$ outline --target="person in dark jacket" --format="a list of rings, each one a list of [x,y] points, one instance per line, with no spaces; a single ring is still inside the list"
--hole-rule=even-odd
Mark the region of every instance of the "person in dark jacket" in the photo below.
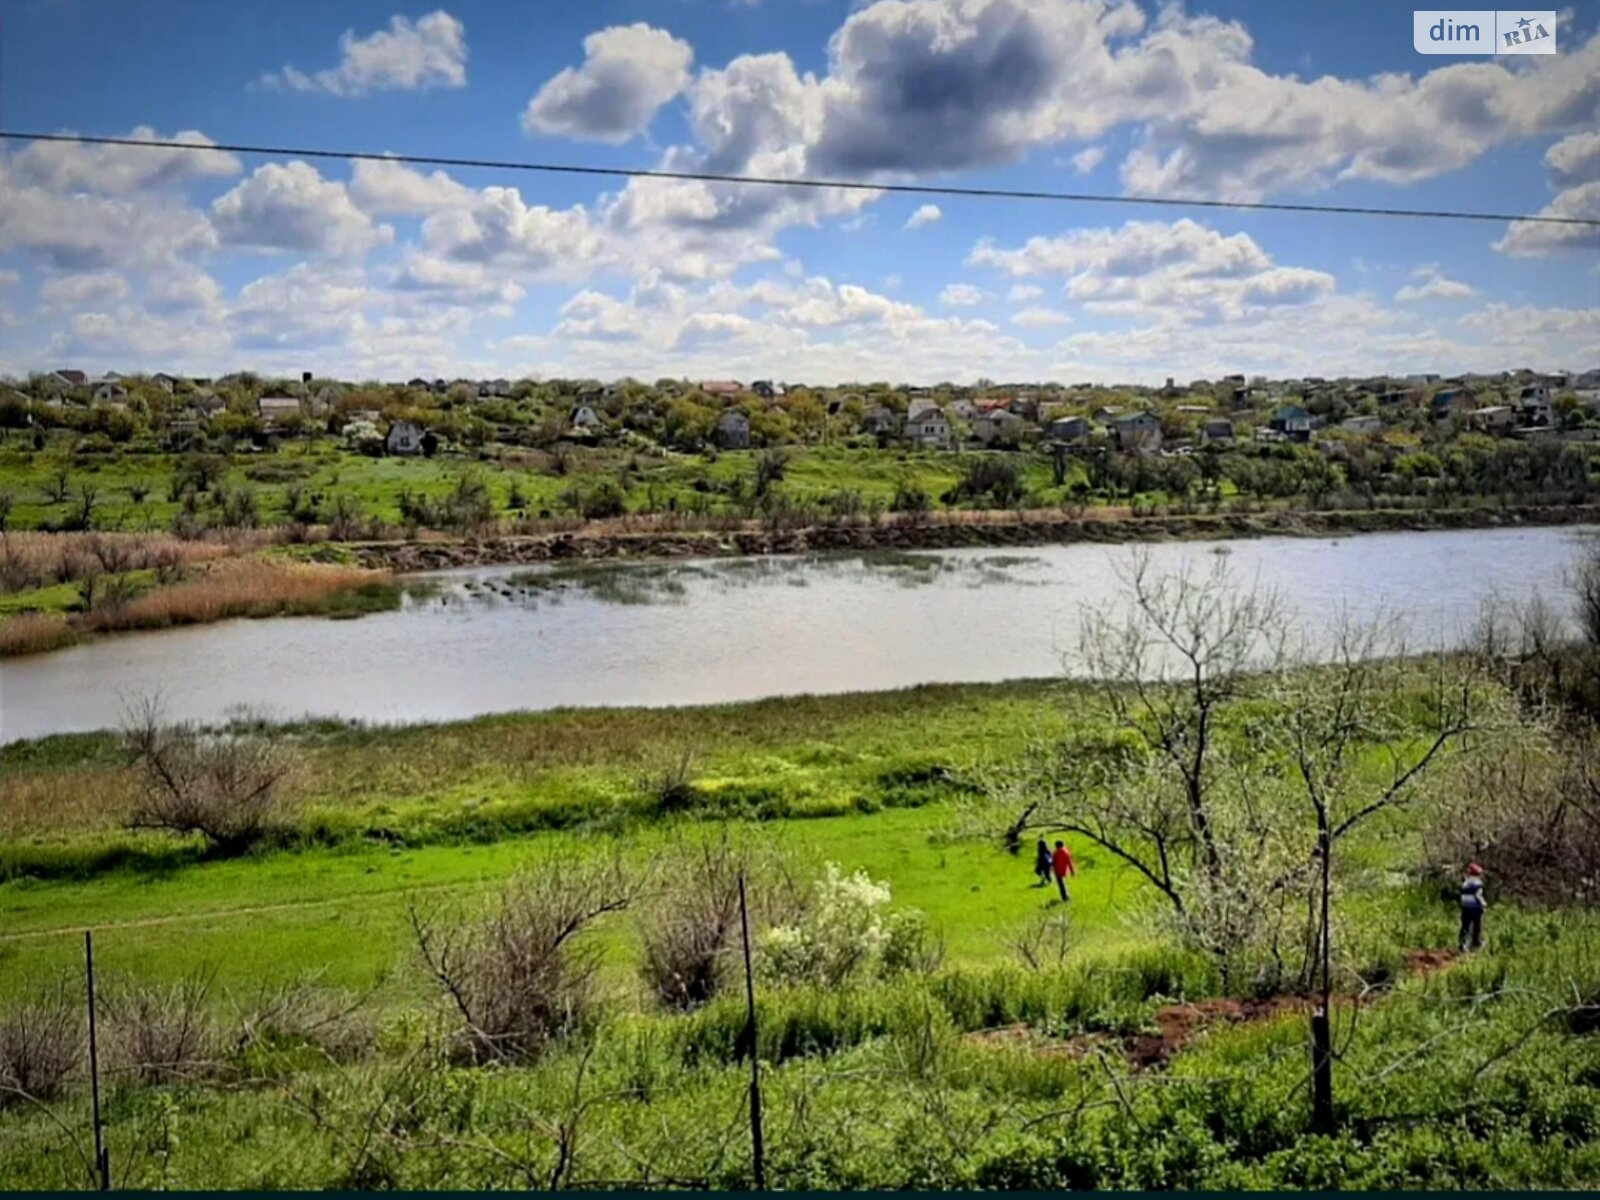
[[[1052,873],[1052,855],[1046,840],[1041,838],[1037,840],[1035,864],[1036,887],[1047,887],[1051,881]]]
[[[1461,953],[1481,949],[1483,938],[1483,920],[1486,904],[1482,867],[1474,862],[1468,868],[1461,886],[1460,900],[1461,916],[1459,940],[1458,945]]]
[[[1052,870],[1059,890],[1061,902],[1067,902],[1070,898],[1064,881],[1067,874],[1075,875],[1075,866],[1070,852],[1063,841],[1057,840],[1052,858]]]

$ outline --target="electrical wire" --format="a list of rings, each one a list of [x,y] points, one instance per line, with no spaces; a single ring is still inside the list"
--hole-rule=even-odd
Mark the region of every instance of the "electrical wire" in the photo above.
[[[1600,228],[1600,218],[1453,210],[1428,210],[1371,206],[1199,199],[1138,195],[1111,195],[1044,190],[968,187],[931,184],[878,183],[812,178],[782,178],[706,172],[581,165],[566,163],[465,158],[405,153],[386,153],[224,143],[199,144],[116,137],[0,130],[0,140],[56,143],[250,155],[283,158],[392,162],[431,166],[622,178],[633,178],[824,190],[829,189],[924,196],[1288,212],[1338,215],[1532,223]]]

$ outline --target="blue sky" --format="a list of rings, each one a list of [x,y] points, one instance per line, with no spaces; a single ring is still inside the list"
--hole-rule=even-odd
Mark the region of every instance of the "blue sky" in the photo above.
[[[424,374],[726,375],[797,380],[1006,378],[1149,381],[1238,371],[1282,375],[1600,365],[1600,240],[1593,229],[740,188],[462,169],[11,143],[0,152],[0,373],[66,366],[210,373],[233,368],[390,378]],[[1159,195],[1600,216],[1600,3],[1562,12],[1556,57],[1454,59],[1414,53],[1410,7],[1217,1],[1165,7],[1125,0],[682,0],[522,5],[456,0],[439,9],[370,2],[222,5],[207,1],[7,0],[0,33],[0,108],[6,128],[742,173]]]

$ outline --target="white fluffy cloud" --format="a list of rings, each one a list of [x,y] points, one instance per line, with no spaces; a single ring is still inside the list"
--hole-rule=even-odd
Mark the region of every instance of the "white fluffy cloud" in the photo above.
[[[945,287],[940,294],[940,303],[952,307],[970,307],[980,305],[986,297],[986,293],[974,286],[962,283],[953,283]]]
[[[77,193],[66,194],[36,186],[18,186],[9,176],[9,171],[0,164],[0,251],[24,252],[51,267],[67,272],[158,265],[216,245],[216,233],[202,214],[164,197],[111,197]]]
[[[459,88],[465,86],[467,52],[464,23],[441,9],[413,21],[401,15],[392,16],[388,29],[381,29],[363,38],[348,30],[339,38],[340,60],[338,66],[309,73],[291,66],[262,77],[262,83],[291,90],[351,97],[382,90],[421,90],[433,87]]]
[[[1043,296],[1045,290],[1035,285],[1027,284],[1017,284],[1012,286],[1007,295],[1007,301],[1014,304],[1030,302]]]
[[[1350,177],[1403,185],[1461,167],[1504,140],[1592,127],[1600,117],[1600,36],[1551,59],[1450,64],[1416,76],[1393,73],[1362,79],[1277,75],[1253,64],[1254,42],[1244,25],[1165,7],[1151,26],[1139,5],[1121,0],[880,0],[854,11],[830,42],[827,74],[801,76],[783,53],[742,57],[694,84],[693,107],[714,109],[720,121],[696,120],[698,135],[713,155],[748,161],[754,146],[788,146],[813,173],[867,179],[951,171],[1015,161],[1042,144],[1093,140],[1116,127],[1134,127],[1140,139],[1120,167],[1129,191],[1231,198],[1316,189]],[[1094,169],[1104,152],[1097,142],[1073,158],[1078,171]]]
[[[931,204],[925,204],[916,209],[906,222],[904,228],[908,230],[916,230],[938,222],[942,217],[942,212],[938,205]]]
[[[527,132],[622,143],[644,131],[660,108],[689,86],[693,51],[688,43],[645,23],[603,29],[584,39],[585,61],[581,67],[565,69],[543,85],[529,103],[522,117]]]
[[[126,279],[114,270],[72,274],[49,279],[40,287],[40,298],[46,305],[54,307],[78,307],[118,300],[126,296],[129,290]]]
[[[1478,293],[1472,286],[1463,282],[1450,279],[1441,274],[1436,265],[1429,264],[1418,268],[1413,273],[1413,277],[1417,282],[1405,285],[1395,294],[1395,301],[1404,303],[1430,299],[1456,299],[1474,296]]]
[[[1033,305],[1016,313],[1010,318],[1011,323],[1025,329],[1040,329],[1055,328],[1071,324],[1073,318],[1068,314],[1061,311]]]
[[[356,204],[370,215],[424,215],[468,205],[472,202],[473,190],[457,182],[441,169],[425,175],[400,162],[364,159],[353,162],[349,193]]]
[[[499,266],[539,275],[582,277],[601,260],[604,248],[584,209],[578,207],[562,210],[528,205],[516,188],[490,187],[474,194],[469,205],[449,208],[427,217],[423,225],[423,247],[432,254],[455,261]]]
[[[1544,157],[1551,187],[1558,190],[1554,199],[1540,211],[1539,216],[1572,219],[1600,220],[1600,133],[1584,133],[1570,136],[1552,145]],[[1538,257],[1568,249],[1600,249],[1600,227],[1532,221],[1515,221],[1510,224],[1506,234],[1493,248],[1514,257]]]
[[[1224,235],[1186,218],[1174,222],[1130,221],[1120,227],[1079,229],[1054,238],[1034,237],[1018,249],[1002,249],[985,239],[969,254],[968,264],[996,268],[1014,277],[1056,275],[1065,277],[1065,293],[1090,311],[1106,315],[1158,317],[1167,322],[1237,319],[1250,310],[1308,304],[1335,291],[1336,279],[1323,271],[1278,264],[1247,234]]]
[[[7,171],[16,184],[63,192],[89,192],[118,195],[204,177],[227,177],[239,174],[243,168],[234,154],[217,151],[198,152],[177,147],[215,145],[213,140],[197,130],[183,130],[166,139],[148,125],[134,127],[126,136],[137,141],[162,143],[172,149],[123,146],[107,146],[60,142],[33,142],[8,159]]]
[[[1091,173],[1105,158],[1108,150],[1102,145],[1092,145],[1072,156],[1071,162],[1076,173],[1081,175]]]
[[[344,257],[359,255],[393,237],[392,228],[374,225],[369,216],[354,204],[344,183],[325,179],[313,167],[297,159],[286,164],[268,163],[213,203],[212,223],[223,242],[232,245]]]

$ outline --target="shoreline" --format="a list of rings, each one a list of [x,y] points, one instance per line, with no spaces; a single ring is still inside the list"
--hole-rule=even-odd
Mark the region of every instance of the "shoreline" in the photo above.
[[[1437,509],[1291,510],[1255,513],[1233,512],[1146,516],[994,511],[884,520],[873,524],[845,522],[777,530],[753,521],[729,530],[680,530],[595,528],[534,535],[353,544],[349,548],[358,564],[407,574],[466,567],[539,564],[552,562],[762,556],[816,552],[1020,547],[1059,544],[1243,539],[1278,536],[1298,537],[1600,524],[1600,504]]]

